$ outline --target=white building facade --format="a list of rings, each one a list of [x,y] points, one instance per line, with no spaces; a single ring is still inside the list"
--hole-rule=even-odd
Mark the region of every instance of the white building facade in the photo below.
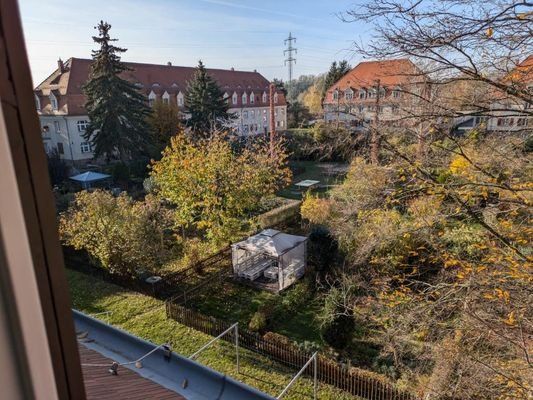
[[[85,162],[94,158],[90,143],[83,136],[89,121],[84,105],[86,100],[82,88],[87,81],[91,60],[72,58],[64,63],[59,59],[57,69],[42,83],[34,91],[36,108],[40,118],[42,138],[46,152],[57,151],[62,159],[77,162]],[[257,72],[212,69],[208,71],[223,91],[231,114],[235,117],[230,126],[238,136],[247,136],[270,133],[269,81]],[[186,115],[186,105],[185,100],[188,83],[192,78],[196,68],[165,65],[126,63],[132,70],[124,73],[123,78],[135,82],[146,96],[149,106],[158,100],[168,104],[174,104]],[[276,130],[285,130],[287,122],[287,104],[282,90],[274,94],[274,117]]]

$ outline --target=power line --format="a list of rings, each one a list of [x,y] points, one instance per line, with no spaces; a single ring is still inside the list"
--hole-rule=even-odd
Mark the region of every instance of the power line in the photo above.
[[[297,54],[297,49],[293,47],[293,41],[296,42],[296,38],[292,37],[292,33],[289,33],[289,37],[283,42],[288,46],[286,50],[284,50],[284,55],[288,53],[288,58],[285,59],[285,65],[288,65],[288,73],[289,81],[288,79],[289,85],[292,80],[293,72],[293,62],[295,65],[296,61],[296,58],[292,55],[294,54],[292,53]]]

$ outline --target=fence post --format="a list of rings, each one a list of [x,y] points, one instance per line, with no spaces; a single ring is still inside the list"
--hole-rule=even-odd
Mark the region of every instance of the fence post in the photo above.
[[[235,328],[235,333],[234,331],[235,337],[235,342],[236,356],[236,360],[237,372],[238,374],[240,369],[239,356],[239,346],[238,327],[238,323],[236,323]]]
[[[314,396],[314,400],[318,399],[317,398],[317,361],[318,355],[315,351],[314,358]]]

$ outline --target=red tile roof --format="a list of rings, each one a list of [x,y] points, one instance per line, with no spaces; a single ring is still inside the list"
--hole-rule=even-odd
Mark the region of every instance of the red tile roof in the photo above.
[[[349,88],[355,89],[372,87],[376,84],[376,80],[379,80],[382,87],[392,88],[413,82],[413,76],[420,74],[419,70],[409,59],[392,59],[394,60],[373,61],[361,62],[328,89],[328,94],[334,92],[335,90],[344,91]],[[324,103],[332,102],[332,96],[327,95]],[[354,93],[355,99],[358,93]]]
[[[119,367],[118,371],[118,375],[111,375],[105,367],[82,366],[82,370],[87,398],[89,400],[116,400],[120,399],[137,400],[155,399],[162,400],[186,400],[184,397],[171,390],[165,388],[154,382],[139,375],[133,371],[124,367]],[[111,366],[112,361],[93,350],[88,349],[84,345],[78,344],[82,364],[101,364]]]
[[[66,71],[62,73],[58,68],[34,90],[41,102],[42,114],[51,113],[48,96],[51,90],[59,90],[59,108],[69,114],[75,115],[86,114],[83,105],[86,100],[82,88],[87,81],[92,60],[88,59],[71,58],[64,63]],[[166,90],[173,98],[180,91],[185,94],[188,83],[192,78],[196,68],[188,67],[126,62],[125,64],[133,70],[122,73],[123,78],[141,85],[141,92],[148,96],[152,90],[159,96],[163,95]],[[269,81],[257,72],[216,69],[207,69],[208,73],[216,80],[221,89],[231,97],[234,91],[238,93],[238,101],[236,105],[230,104],[230,108],[242,107],[242,93],[246,91],[249,95],[252,91],[256,93],[255,104],[251,105],[249,101],[244,107],[265,107],[269,103],[262,103],[261,98],[257,93],[269,92]],[[281,90],[278,94],[278,105],[286,105],[285,99]]]

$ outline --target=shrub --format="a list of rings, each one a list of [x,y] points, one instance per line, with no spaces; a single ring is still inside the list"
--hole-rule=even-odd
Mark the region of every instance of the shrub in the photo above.
[[[330,269],[332,263],[334,262],[338,252],[338,244],[327,228],[320,226],[318,226],[313,228],[308,238],[308,254],[309,262],[313,264],[320,277],[323,277]]]
[[[264,312],[260,311],[256,311],[253,315],[248,325],[248,327],[251,331],[256,332],[262,332],[266,330],[267,326],[267,318]]]
[[[322,339],[329,345],[337,350],[342,350],[350,343],[355,325],[355,321],[351,315],[338,314],[326,322],[322,324],[320,332]]]

